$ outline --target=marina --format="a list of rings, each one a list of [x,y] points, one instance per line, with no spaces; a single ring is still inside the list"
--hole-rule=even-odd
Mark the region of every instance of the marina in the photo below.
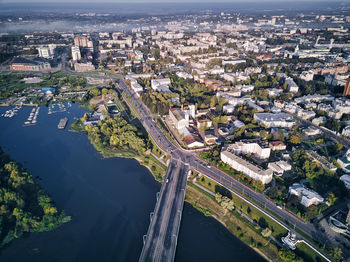
[[[49,106],[48,110],[48,114],[52,114],[60,112],[64,112],[72,106],[72,103],[70,101],[65,105],[66,104],[59,102],[61,103],[51,103]]]
[[[8,110],[2,114],[0,115],[3,117],[10,118],[14,117],[17,113],[22,107],[22,105],[19,105],[15,106],[15,107]]]
[[[37,119],[39,112],[40,108],[41,107],[37,106],[32,109],[30,114],[26,122],[24,122],[25,127],[26,126],[35,125],[37,123]]]

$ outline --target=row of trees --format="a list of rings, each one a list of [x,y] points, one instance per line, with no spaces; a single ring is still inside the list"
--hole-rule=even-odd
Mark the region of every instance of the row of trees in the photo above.
[[[27,172],[17,163],[10,160],[9,156],[4,153],[0,147],[0,247],[5,245],[15,238],[19,237],[25,232],[40,232],[52,230],[65,222],[69,222],[70,218],[62,212],[58,211],[51,198],[46,194],[42,188],[35,183],[33,177]]]

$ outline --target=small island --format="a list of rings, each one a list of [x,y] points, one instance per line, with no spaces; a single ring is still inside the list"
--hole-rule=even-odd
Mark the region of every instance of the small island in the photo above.
[[[32,175],[27,172],[19,163],[12,161],[8,155],[0,148],[0,247],[3,247],[11,242],[13,239],[21,237],[24,233],[49,231],[58,227],[62,224],[70,221],[71,217],[66,215],[63,211],[59,211],[49,196],[35,181]]]

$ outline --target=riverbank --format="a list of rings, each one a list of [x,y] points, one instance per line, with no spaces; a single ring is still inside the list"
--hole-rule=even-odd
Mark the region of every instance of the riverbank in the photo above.
[[[207,216],[211,216],[218,221],[235,236],[268,261],[284,261],[279,256],[277,247],[271,243],[271,240],[262,236],[254,226],[239,215],[236,211],[228,212],[218,204],[213,196],[191,183],[188,183],[185,201],[191,204],[195,208]]]
[[[114,147],[107,148],[109,147],[103,147],[95,142],[88,136],[90,142],[99,153],[105,158],[117,157],[134,159],[147,168],[153,176],[155,180],[161,183],[163,182],[163,177],[165,173],[167,168],[165,164],[160,161],[159,159],[162,155],[160,155],[160,150],[156,148],[153,150],[148,150],[141,154],[133,150],[129,149],[123,149]],[[88,134],[85,128],[79,119],[71,124],[70,129],[75,132],[82,132]],[[153,148],[156,146],[152,142]],[[167,160],[165,157],[165,161]]]

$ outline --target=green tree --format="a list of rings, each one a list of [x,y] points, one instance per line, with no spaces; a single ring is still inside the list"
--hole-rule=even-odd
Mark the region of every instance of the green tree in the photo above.
[[[301,143],[301,139],[300,136],[296,135],[290,135],[288,138],[288,142],[294,145],[299,145]]]

